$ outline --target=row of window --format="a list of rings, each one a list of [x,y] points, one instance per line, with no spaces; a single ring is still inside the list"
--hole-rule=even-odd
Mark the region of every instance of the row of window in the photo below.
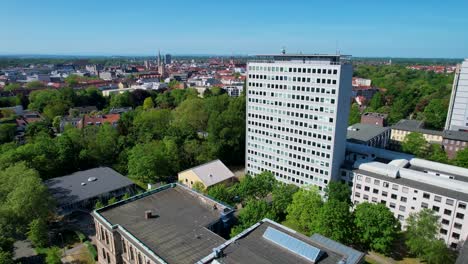
[[[267,80],[280,81],[299,82],[306,83],[327,84],[337,84],[337,80],[335,79],[316,78],[304,77],[289,76],[267,75],[249,74],[249,81],[251,80]],[[251,86],[251,83],[249,82],[249,86]]]
[[[254,66],[249,65],[248,68],[249,71],[256,71],[277,72],[281,72],[300,73],[304,73],[323,74],[331,74],[336,75],[339,71],[336,69],[314,68],[283,67],[275,66]]]

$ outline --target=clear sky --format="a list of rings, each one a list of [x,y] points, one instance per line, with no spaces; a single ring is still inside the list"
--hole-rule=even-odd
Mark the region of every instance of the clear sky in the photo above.
[[[278,53],[284,45],[288,52],[319,53],[335,53],[338,47],[342,54],[350,54],[354,56],[431,57],[446,57],[455,58],[468,57],[468,1],[414,0],[375,0],[371,1],[349,0],[345,1],[311,0],[298,1],[294,0],[251,0],[247,1],[205,0],[136,0],[130,1],[112,0],[2,0],[0,4],[0,54],[60,54],[83,55],[154,55],[159,48],[163,53],[182,54],[241,54]]]

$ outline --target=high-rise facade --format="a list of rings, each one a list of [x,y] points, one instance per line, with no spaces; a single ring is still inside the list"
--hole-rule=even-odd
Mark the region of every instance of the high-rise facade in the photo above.
[[[282,54],[280,55],[261,55],[248,63],[247,97],[246,156],[246,169],[249,174],[256,175],[264,171],[271,171],[279,181],[300,185],[317,185],[321,191],[331,179],[340,179],[339,173],[340,167],[344,161],[352,79],[352,66],[349,62],[349,56],[339,55],[326,55]]]
[[[468,59],[465,59],[461,65],[458,65],[455,74],[450,103],[446,122],[445,129],[447,130],[464,131],[468,131]]]
[[[172,62],[172,56],[170,54],[166,54],[165,57],[165,63],[167,64],[171,64]]]

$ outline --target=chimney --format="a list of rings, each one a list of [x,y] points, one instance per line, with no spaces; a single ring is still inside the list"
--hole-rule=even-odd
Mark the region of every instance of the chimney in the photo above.
[[[152,211],[150,210],[146,210],[145,213],[145,219],[147,219],[147,220],[151,218],[152,218]]]

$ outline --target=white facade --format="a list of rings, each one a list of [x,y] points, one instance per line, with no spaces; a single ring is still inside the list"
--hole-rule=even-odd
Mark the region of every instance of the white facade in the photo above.
[[[464,131],[468,131],[468,59],[466,59],[462,64],[458,66],[456,71],[453,85],[450,103],[446,122],[445,129],[447,130]]]
[[[468,200],[468,169],[453,166],[415,158],[405,154],[354,144],[348,142],[347,160],[355,162],[352,168],[342,168],[341,179],[348,182],[352,187],[352,201],[356,204],[364,202],[379,203],[385,204],[405,228],[407,219],[411,213],[415,213],[424,208],[433,209],[440,218],[441,227],[439,235],[447,244],[454,248],[461,246],[468,236],[468,212],[467,208]],[[381,162],[388,159],[389,163]],[[381,161],[374,161],[377,157]]]
[[[296,184],[300,186],[312,184],[318,186],[321,191],[332,178],[339,179],[339,170],[344,160],[346,138],[349,110],[352,73],[352,65],[345,62],[343,57],[336,55],[279,55],[269,57],[268,61],[252,61],[248,63],[247,96],[246,169],[248,174],[255,175],[265,171],[271,171],[279,181]]]

